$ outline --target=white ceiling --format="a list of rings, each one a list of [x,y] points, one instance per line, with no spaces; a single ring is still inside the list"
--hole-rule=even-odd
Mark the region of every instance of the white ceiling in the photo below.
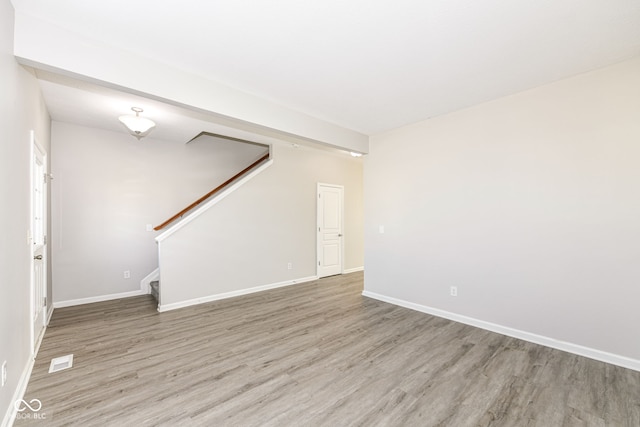
[[[144,109],[141,116],[151,118],[156,122],[156,126],[149,135],[149,137],[185,143],[203,131],[252,140],[256,139],[254,133],[248,133],[236,130],[237,126],[225,126],[209,115],[129,93],[109,88],[84,81],[42,70],[36,70],[36,74],[49,111],[53,120],[70,123],[75,123],[94,128],[126,133],[125,127],[119,122],[118,117],[124,114],[134,114],[131,110],[132,106]],[[269,142],[265,140],[257,142]]]
[[[145,110],[140,115],[153,119],[156,125],[147,138],[159,139],[179,143],[187,143],[202,132],[207,132],[265,144],[276,144],[280,143],[309,146],[331,152],[347,153],[346,151],[271,130],[224,118],[189,108],[172,105],[153,99],[106,87],[43,70],[35,70],[49,112],[53,120],[122,133],[129,133],[117,118],[124,114],[134,114],[130,108],[134,106]]]
[[[554,81],[640,55],[640,0],[386,0],[325,0],[318,2],[291,0],[183,0],[179,2],[143,0],[88,1],[84,0],[11,0],[17,10],[103,42],[214,80],[336,124],[367,134],[373,134]],[[54,118],[70,105],[49,98],[64,96],[63,86],[46,89],[45,96]],[[75,92],[73,108],[94,109],[95,105],[80,106],[83,97]],[[94,122],[102,120],[96,110]]]

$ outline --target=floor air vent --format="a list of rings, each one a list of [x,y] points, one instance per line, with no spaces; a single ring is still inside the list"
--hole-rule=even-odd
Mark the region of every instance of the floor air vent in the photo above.
[[[73,364],[73,354],[72,354],[52,359],[50,364],[49,373],[57,372],[66,369],[71,368]]]

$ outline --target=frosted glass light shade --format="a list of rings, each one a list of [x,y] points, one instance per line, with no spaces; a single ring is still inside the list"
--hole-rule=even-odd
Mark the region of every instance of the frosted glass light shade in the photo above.
[[[143,111],[140,109],[134,109],[137,115],[124,115],[119,117],[119,121],[128,129],[131,134],[139,140],[140,139],[145,136],[155,127],[155,123],[151,120],[143,117],[139,117],[139,113]]]

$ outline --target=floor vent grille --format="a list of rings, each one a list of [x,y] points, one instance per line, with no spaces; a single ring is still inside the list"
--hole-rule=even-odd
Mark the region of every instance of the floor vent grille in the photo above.
[[[52,359],[50,364],[49,373],[57,372],[66,369],[71,368],[73,364],[73,354],[72,354]]]

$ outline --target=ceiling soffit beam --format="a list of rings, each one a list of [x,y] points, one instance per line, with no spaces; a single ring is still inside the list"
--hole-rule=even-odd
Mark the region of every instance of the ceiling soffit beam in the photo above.
[[[224,119],[277,132],[349,151],[369,153],[368,136],[282,106],[203,77],[195,75],[105,44],[16,11],[15,22],[14,54],[19,62],[32,67],[62,74],[176,105],[212,114]]]

